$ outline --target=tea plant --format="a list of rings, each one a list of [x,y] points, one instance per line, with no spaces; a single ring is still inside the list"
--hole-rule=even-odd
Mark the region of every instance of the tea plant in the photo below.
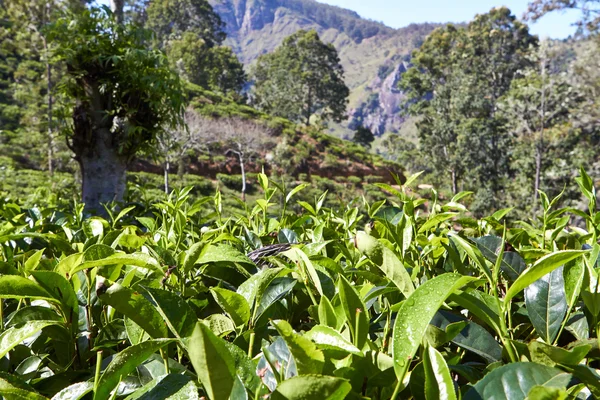
[[[225,217],[221,193],[190,203],[190,188],[174,193],[149,209],[132,206],[116,212],[107,209],[108,218],[86,217],[78,204],[69,212],[59,209],[23,209],[12,203],[0,203],[0,395],[7,399],[262,399],[541,399],[592,398],[600,396],[598,331],[600,303],[598,226],[600,222],[593,181],[583,170],[577,181],[589,204],[588,211],[556,208],[560,197],[550,199],[540,192],[543,214],[534,221],[508,223],[509,208],[475,221],[460,202],[470,193],[461,193],[444,203],[434,191],[431,201],[413,197],[409,189],[416,175],[400,186],[376,185],[396,199],[337,210],[325,206],[326,193],[310,202],[294,200],[306,185],[287,191],[260,173],[257,180],[264,196],[234,217]],[[299,205],[304,212],[292,213]]]

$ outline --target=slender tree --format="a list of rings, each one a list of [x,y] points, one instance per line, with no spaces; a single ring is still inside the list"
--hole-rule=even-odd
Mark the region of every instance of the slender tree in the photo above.
[[[257,61],[253,74],[255,83],[254,102],[258,107],[272,114],[297,121],[303,121],[306,125],[310,124],[312,115],[319,114],[322,120],[331,119],[338,122],[347,117],[345,113],[349,94],[349,90],[344,82],[343,71],[336,49],[330,44],[326,44],[321,41],[317,32],[313,31],[299,31],[285,39],[282,45],[277,48],[273,53],[261,56]]]
[[[535,170],[531,195],[531,201],[535,212],[537,205],[538,193],[541,188],[545,155],[548,149],[548,142],[547,133],[557,125],[568,121],[570,109],[576,105],[579,96],[570,84],[566,73],[553,73],[553,68],[555,53],[549,41],[544,41],[538,50],[531,55],[532,67],[523,71],[523,75],[512,82],[511,88],[505,95],[501,104],[501,110],[505,115],[511,130],[516,133],[519,143],[533,146]]]

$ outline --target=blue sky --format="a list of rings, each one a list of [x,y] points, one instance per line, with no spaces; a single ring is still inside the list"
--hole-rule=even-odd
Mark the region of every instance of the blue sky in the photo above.
[[[521,18],[527,8],[528,0],[317,0],[323,3],[335,5],[356,11],[362,16],[371,19],[382,22],[391,27],[397,28],[420,22],[466,22],[470,20],[477,14],[489,11],[492,7],[504,5],[510,8],[517,17]],[[571,25],[578,19],[579,15],[575,10],[567,12],[555,12],[548,15],[535,24],[530,24],[532,33],[537,34],[541,37],[547,37],[559,39],[564,38],[575,32],[576,28]],[[108,4],[109,0],[96,0],[100,3]]]
[[[391,27],[397,28],[402,27],[414,22],[465,22],[470,20],[477,14],[484,13],[497,6],[506,5],[520,19],[527,8],[528,0],[317,0],[323,3],[335,5],[356,11],[364,17],[382,22]],[[571,25],[580,17],[576,11],[564,12],[555,12],[546,16],[535,24],[530,24],[531,32],[541,37],[564,38],[575,32],[576,28]]]

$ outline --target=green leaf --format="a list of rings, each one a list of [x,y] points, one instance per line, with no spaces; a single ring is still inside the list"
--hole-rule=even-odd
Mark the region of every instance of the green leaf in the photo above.
[[[470,389],[463,398],[466,400],[486,400],[490,399],[499,400],[524,400],[532,388],[539,385],[543,386],[557,376],[563,373],[561,370],[554,368],[534,363],[522,362],[518,362],[505,365],[492,371]]]
[[[479,249],[470,244],[467,240],[457,235],[452,235],[451,240],[453,241],[457,248],[462,248],[468,256],[482,272],[486,277],[490,284],[495,281],[490,270],[486,260],[481,253]]]
[[[568,307],[565,291],[565,285],[563,277],[563,268],[559,267],[531,284],[525,290],[525,302],[529,317],[537,333],[548,343],[553,343],[560,329],[562,322],[566,315]]]
[[[76,294],[70,282],[61,275],[55,272],[47,271],[35,271],[30,273],[40,286],[59,301],[67,323],[71,325],[76,329],[79,318],[79,306]]]
[[[202,264],[220,262],[227,262],[254,265],[252,261],[244,254],[235,248],[231,246],[223,244],[218,245],[209,245],[207,249],[202,253],[196,262],[198,264]]]
[[[151,336],[142,328],[129,318],[124,317],[123,321],[127,337],[131,344],[134,345],[141,343],[151,338]]]
[[[568,394],[566,390],[560,388],[556,388],[540,386],[535,386],[528,392],[527,400],[564,400],[568,398]]]
[[[526,268],[526,264],[523,258],[518,253],[514,252],[505,252],[503,256],[503,260],[501,264],[501,269],[513,283],[523,272]]]
[[[84,255],[83,261],[94,261],[103,259],[111,256],[115,254],[115,249],[110,246],[103,244],[94,244],[89,247],[85,250]]]
[[[0,277],[0,298],[26,299],[27,298],[37,300],[44,300],[55,303],[59,301],[39,285],[29,279],[15,275],[5,275]]]
[[[565,283],[566,300],[569,307],[573,307],[580,295],[584,280],[585,274],[585,266],[582,259],[575,262],[572,262],[565,265],[563,274]]]
[[[286,277],[279,278],[275,278],[266,289],[261,298],[256,310],[254,321],[255,323],[260,317],[269,307],[289,294],[293,289],[297,283],[297,280]]]
[[[161,315],[157,310],[156,307],[141,294],[128,288],[124,287],[117,283],[115,283],[107,289],[105,293],[98,295],[101,300],[137,324],[155,339],[168,337],[168,329]]]
[[[98,382],[98,386],[95,392],[94,400],[104,400],[108,399],[112,390],[118,385],[121,380],[125,378],[152,355],[160,349],[175,341],[172,339],[156,339],[154,340],[149,340],[139,344],[131,346],[120,352],[115,355],[100,377]]]
[[[29,321],[12,327],[4,331],[0,335],[0,358],[4,357],[8,352],[28,338],[32,336],[48,326],[56,325],[60,325],[58,321],[39,320],[37,321]]]
[[[148,294],[154,305],[156,310],[160,314],[171,331],[177,338],[187,337],[191,335],[194,329],[198,319],[194,311],[187,303],[183,297],[174,293],[165,290],[145,287],[143,287]]]
[[[363,353],[355,346],[347,340],[338,332],[330,327],[321,325],[316,325],[302,336],[316,343],[319,348],[338,350],[359,356],[363,356]]]
[[[288,250],[282,253],[291,260],[297,263],[299,267],[303,266],[307,274],[321,296],[323,296],[323,291],[319,277],[317,271],[312,263],[309,259],[307,255],[300,249],[296,247],[293,247]]]
[[[426,399],[444,399],[451,400],[457,398],[454,388],[454,383],[450,374],[450,371],[443,356],[434,348],[430,346],[427,346],[423,361],[425,376],[425,395]]]
[[[255,310],[261,299],[264,292],[273,280],[277,277],[287,274],[290,270],[283,268],[274,268],[272,269],[267,269],[263,270],[258,273],[253,275],[238,287],[237,293],[243,296],[246,300],[251,308],[254,306]]]
[[[113,223],[116,223],[122,219],[125,215],[131,211],[136,208],[135,204],[134,206],[130,206],[120,211],[116,218],[114,219]]]
[[[305,375],[303,376],[297,376],[286,380],[279,384],[271,396],[271,400],[341,400],[345,399],[352,389],[351,384],[346,380],[329,376],[315,375]]]
[[[94,386],[93,382],[86,381],[73,384],[61,390],[52,397],[52,400],[79,400],[83,398],[89,393],[93,391]]]
[[[271,321],[287,345],[296,363],[297,370],[299,375],[314,374],[318,374],[322,372],[324,361],[324,356],[322,352],[316,348],[316,345],[308,339],[295,333],[288,322],[282,320],[278,321]]]
[[[458,213],[454,212],[442,212],[444,213],[439,213],[434,216],[428,220],[419,228],[418,233],[420,234],[426,232],[431,229],[448,220],[458,215]]]
[[[199,242],[192,245],[189,249],[185,251],[185,255],[183,263],[183,271],[188,273],[192,268],[198,261],[203,254],[203,253],[207,251],[209,247],[203,242]]]
[[[343,275],[340,275],[338,283],[339,296],[344,310],[353,339],[353,342],[356,347],[362,350],[366,343],[369,329],[367,314],[367,308],[355,289],[346,279]]]
[[[208,327],[201,323],[198,323],[188,343],[188,352],[190,360],[200,381],[204,387],[207,394],[210,400],[228,400],[233,388],[235,376],[235,364],[233,359],[222,339],[218,338]]]
[[[235,292],[217,287],[210,288],[210,290],[216,302],[232,319],[236,327],[246,325],[250,319],[251,315],[250,308],[245,298],[241,295]]]
[[[490,333],[478,324],[463,317],[447,311],[441,310],[432,319],[431,324],[445,330],[448,335],[450,329],[456,326],[460,331],[455,333],[450,339],[453,343],[482,357],[489,363],[500,361],[502,358],[502,348]],[[460,329],[460,323],[468,323],[464,328]]]
[[[334,308],[329,300],[326,296],[322,296],[319,303],[318,310],[319,322],[321,325],[325,325],[338,330],[342,327],[345,321],[341,318],[338,318]]]
[[[462,307],[466,309],[487,324],[490,328],[494,329],[497,334],[501,335],[502,331],[500,327],[500,311],[495,298],[483,292],[473,289],[469,289],[462,291],[458,291],[450,295],[449,299],[457,303]]]
[[[297,186],[288,193],[286,197],[286,203],[288,203],[291,198],[296,194],[305,188],[309,186],[307,183],[302,183]]]
[[[403,294],[407,297],[415,290],[411,278],[403,264],[393,251],[384,246],[375,238],[363,232],[357,232],[355,239],[355,244],[359,250],[373,261],[374,264],[385,274],[387,278],[395,284]]]
[[[23,266],[26,273],[26,274],[36,269],[42,257],[45,250],[46,249],[41,249],[28,258],[26,262],[25,262]]]
[[[564,250],[549,254],[543,257],[522,273],[519,277],[510,287],[504,299],[506,305],[509,301],[528,286],[537,280],[561,266],[571,261],[576,259],[589,252],[586,250]]]
[[[32,387],[15,376],[4,372],[0,372],[0,398],[7,400],[47,400],[47,398],[35,392],[35,391]]]
[[[549,366],[555,366],[556,364],[567,365],[577,365],[584,359],[592,348],[592,346],[588,344],[584,344],[576,346],[570,350],[566,350],[556,346],[552,346],[538,341],[531,341],[528,346],[532,361]]]
[[[124,399],[127,400],[197,400],[200,398],[197,387],[191,378],[185,375],[169,374],[154,379]]]
[[[28,321],[43,320],[64,321],[61,315],[57,313],[55,309],[46,307],[38,306],[29,306],[27,307],[23,307],[11,314],[10,319],[6,323],[5,327],[9,327],[24,323]]]
[[[436,277],[426,282],[418,288],[407,300],[403,302],[398,312],[394,325],[392,341],[392,352],[394,360],[394,367],[398,380],[402,380],[425,334],[427,327],[435,314],[449,295],[466,284],[475,281],[477,278],[462,276],[458,274],[448,273]]]
[[[133,254],[117,253],[99,260],[87,261],[74,267],[69,271],[61,271],[67,278],[71,277],[76,273],[83,270],[102,266],[113,265],[129,265],[148,269],[156,272],[162,275],[164,272],[158,261],[148,254],[138,252]]]
[[[292,230],[287,228],[284,228],[279,231],[278,235],[278,239],[279,243],[286,243],[295,244],[299,243],[299,239],[298,236],[295,231]]]

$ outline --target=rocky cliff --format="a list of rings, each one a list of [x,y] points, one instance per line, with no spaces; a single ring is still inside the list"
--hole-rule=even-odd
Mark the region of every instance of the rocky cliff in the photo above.
[[[397,87],[397,83],[407,66],[411,53],[437,25],[433,24],[415,24],[399,29],[393,29],[374,21],[364,19],[352,11],[319,3],[313,0],[209,0],[225,22],[228,38],[226,43],[232,47],[244,63],[249,65],[259,56],[276,48],[285,37],[301,29],[316,29],[323,40],[334,44],[338,51],[345,70],[345,80],[351,91],[348,121],[341,125],[334,125],[331,129],[340,137],[350,137],[352,129],[361,124],[370,128],[376,135],[399,131],[404,121],[399,112],[403,94]]]

